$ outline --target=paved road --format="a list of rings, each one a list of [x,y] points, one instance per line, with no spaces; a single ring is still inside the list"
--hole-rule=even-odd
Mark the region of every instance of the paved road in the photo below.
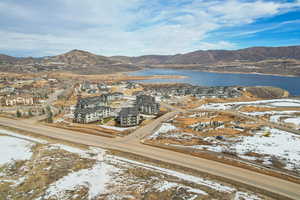
[[[138,140],[134,139],[137,136],[150,134],[156,126],[158,121],[164,120],[166,116],[162,116],[148,125],[134,133],[133,140],[130,136],[120,139],[107,138],[99,136],[92,135],[50,127],[39,124],[30,124],[23,121],[17,121],[12,119],[0,118],[0,125],[12,127],[42,135],[54,138],[68,141],[87,145],[118,150],[133,153],[142,156],[180,166],[185,167],[207,173],[226,178],[268,191],[294,199],[300,199],[300,185],[280,179],[233,166],[180,153],[168,150],[153,147],[141,144],[137,142]],[[167,118],[176,113],[176,111],[168,115]]]
[[[166,114],[153,121],[153,122],[148,124],[143,127],[138,129],[132,133],[124,137],[116,139],[119,141],[123,142],[140,143],[140,140],[148,135],[152,134],[154,130],[160,126],[162,122],[163,122],[171,118],[180,112],[177,111],[173,111]]]

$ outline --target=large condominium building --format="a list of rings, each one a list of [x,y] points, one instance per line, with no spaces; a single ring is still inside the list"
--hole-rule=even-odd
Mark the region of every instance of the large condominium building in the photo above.
[[[125,107],[127,108],[122,108],[122,109],[119,114],[119,121],[121,126],[124,127],[135,126],[139,124],[140,122],[140,117],[138,109],[135,107]]]

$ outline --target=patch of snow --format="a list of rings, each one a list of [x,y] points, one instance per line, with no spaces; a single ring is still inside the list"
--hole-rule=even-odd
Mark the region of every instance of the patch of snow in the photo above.
[[[280,102],[270,103],[269,105],[277,107],[300,107],[300,102],[297,103],[293,102],[288,102],[282,101],[284,102]]]
[[[104,125],[97,125],[99,126],[106,129],[110,129],[118,131],[124,131],[133,129],[137,128],[137,126],[131,127],[119,127]]]
[[[87,150],[83,150],[75,147],[67,146],[69,145],[57,144],[52,144],[50,148],[57,148],[62,149],[71,153],[75,153],[84,158],[95,159],[100,161],[104,160],[105,152],[105,150],[98,148],[90,148]]]
[[[261,112],[240,112],[243,114],[254,116],[260,116],[269,114],[270,115],[285,115],[299,113],[299,111],[265,111]]]
[[[28,141],[13,137],[5,136],[0,136],[0,141],[1,145],[0,152],[0,165],[3,164],[7,163],[11,161],[18,160],[25,160],[30,159],[32,155],[31,148],[34,144],[34,143]]]
[[[90,169],[84,169],[70,174],[51,184],[48,188],[45,194],[47,194],[42,198],[46,198],[54,197],[61,200],[65,199],[65,190],[73,190],[80,186],[85,186],[89,188],[89,195],[88,199],[92,199],[106,191],[105,190],[105,185],[110,182],[111,178],[110,174],[116,172],[117,169],[110,165],[106,164],[102,162],[98,162]]]
[[[299,150],[300,142],[300,136],[287,132],[276,129],[270,128],[266,128],[266,131],[271,134],[268,136],[264,136],[264,132],[258,132],[254,135],[250,136],[243,136],[237,137],[235,142],[233,141],[218,141],[212,145],[195,145],[191,146],[175,145],[171,145],[181,147],[198,149],[211,151],[216,152],[221,152],[228,151],[236,153],[240,157],[248,160],[252,160],[259,159],[251,156],[244,155],[249,152],[253,152],[262,155],[264,159],[264,164],[272,164],[270,161],[271,156],[274,156],[282,161],[286,164],[286,169],[295,169],[300,168],[300,148]],[[204,140],[208,141],[213,140],[213,138],[207,138]]]
[[[280,118],[285,116],[287,115],[274,115],[270,116],[270,121],[273,122],[279,122]]]
[[[252,156],[240,155],[237,156],[243,159],[250,160],[254,161],[258,159],[257,158]]]
[[[257,196],[255,195],[250,195],[247,193],[238,191],[238,192],[235,193],[235,195],[234,200],[260,200],[262,199]]]
[[[22,139],[27,140],[34,142],[44,144],[46,144],[49,143],[45,140],[39,139],[33,137],[27,136],[20,134],[10,131],[2,129],[0,129],[0,134],[3,134],[15,137]]]
[[[209,195],[207,193],[199,189],[195,189],[195,188],[188,187],[188,192],[190,192],[202,195]]]
[[[161,182],[158,182],[160,183],[154,185],[154,189],[155,189],[159,192],[161,192],[171,189],[171,188],[179,186],[179,185],[180,184],[171,182],[165,181]]]
[[[225,150],[223,146],[219,145],[199,145],[187,146],[183,146],[181,145],[180,147],[192,148],[195,149],[206,150],[216,152],[220,152],[220,153],[224,151]],[[177,145],[173,145],[171,146],[175,146]]]
[[[217,109],[224,110],[233,108],[235,106],[246,105],[261,104],[265,104],[271,106],[280,107],[284,107],[288,106],[293,107],[300,107],[300,100],[288,99],[274,99],[270,100],[253,101],[245,102],[239,102],[221,103],[211,103],[205,104],[199,107],[201,109]]]
[[[154,139],[158,137],[159,137],[160,134],[162,134],[166,133],[170,131],[176,130],[177,128],[173,125],[169,123],[162,123],[160,127],[155,133],[150,136],[149,135],[149,139]]]
[[[235,144],[232,148],[236,150],[238,154],[244,154],[248,152],[254,152],[260,154],[266,154],[271,156],[275,156],[278,158],[285,160],[287,164],[289,164],[300,167],[300,148],[299,150],[300,142],[300,137],[290,133],[276,129],[270,129],[269,131],[271,135],[268,137],[263,137],[258,134],[253,136],[249,136],[243,137],[243,140],[239,143]]]
[[[57,118],[59,119],[56,119],[52,122],[56,123],[59,123],[64,122],[64,119],[62,118]]]
[[[121,164],[128,163],[151,170],[155,171],[171,176],[176,177],[179,179],[194,183],[208,187],[221,192],[231,192],[235,191],[235,189],[209,180],[198,177],[193,176],[191,175],[185,174],[172,170],[155,166],[139,162],[120,157],[114,156],[107,156],[107,160],[109,158],[112,160],[110,161],[118,162]]]
[[[284,120],[284,122],[289,123],[295,124],[296,126],[300,126],[300,117],[296,117],[294,118],[289,118]]]

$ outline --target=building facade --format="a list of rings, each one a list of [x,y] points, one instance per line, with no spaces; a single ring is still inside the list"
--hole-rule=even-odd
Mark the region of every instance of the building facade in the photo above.
[[[127,108],[122,108],[122,109],[119,114],[119,120],[120,126],[125,127],[135,126],[139,125],[140,121],[140,117],[138,109],[135,107],[125,107]]]
[[[79,123],[89,123],[93,122],[100,121],[105,118],[113,116],[112,115],[112,110],[110,107],[100,106],[101,107],[88,108],[80,109],[76,109],[74,113],[74,122]]]
[[[140,113],[148,115],[155,115],[159,113],[160,107],[159,103],[156,102],[154,97],[147,95],[140,95],[136,97],[136,105]]]
[[[34,105],[35,101],[34,103],[34,98],[31,96],[13,96],[9,97],[5,97],[2,101],[2,105],[5,106],[10,106],[23,105],[27,106],[25,105]]]

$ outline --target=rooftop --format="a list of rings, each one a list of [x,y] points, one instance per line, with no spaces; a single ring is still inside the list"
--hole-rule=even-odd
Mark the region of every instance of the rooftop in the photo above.
[[[139,113],[137,108],[135,107],[124,107],[126,108],[122,108],[122,110],[120,112],[120,116],[137,115],[139,114],[137,113]]]

